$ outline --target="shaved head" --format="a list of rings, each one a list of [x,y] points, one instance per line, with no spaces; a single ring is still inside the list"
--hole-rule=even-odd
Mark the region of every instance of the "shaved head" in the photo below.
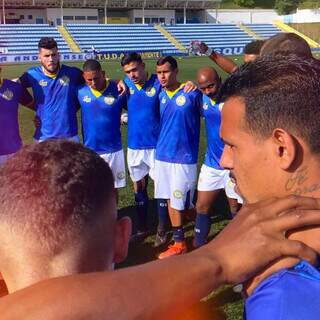
[[[219,89],[221,84],[221,80],[218,74],[214,68],[210,67],[204,67],[200,69],[199,69],[197,73],[197,82],[202,93],[207,95],[208,96],[213,99],[217,93]]]

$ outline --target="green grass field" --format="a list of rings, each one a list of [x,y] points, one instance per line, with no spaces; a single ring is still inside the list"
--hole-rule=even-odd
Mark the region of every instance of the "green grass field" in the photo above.
[[[186,306],[186,313],[180,319],[242,319],[242,300],[240,295],[234,294],[231,287],[225,287],[216,292],[212,293],[206,300],[190,308],[192,306]],[[130,246],[129,255],[126,261],[118,267],[130,266],[154,260],[159,252],[152,247],[154,236],[153,234],[142,242]],[[203,66],[211,64],[209,59],[205,58],[188,58],[179,60],[179,76],[181,81],[190,80],[195,80],[195,76],[197,69]],[[131,181],[127,175],[127,187],[120,190],[119,197],[119,208],[120,215],[129,215],[135,221],[134,201]],[[33,139],[33,112],[21,107],[19,117],[22,138],[25,144],[32,143]],[[211,230],[210,237],[212,237],[226,225],[227,221],[224,217],[226,213],[226,206],[222,195],[217,204],[214,211],[214,222]],[[3,77],[8,78],[15,78],[21,75],[31,65],[11,65],[3,67],[2,72]],[[119,62],[106,62],[102,65],[110,78],[119,79],[123,77]],[[149,211],[150,215],[150,224],[155,232],[156,216],[156,209],[155,202],[151,200]],[[202,125],[199,159],[199,166],[202,162],[205,150],[205,139]],[[187,223],[186,228],[187,241],[190,248],[193,234],[193,223]],[[147,67],[150,72],[154,71],[155,61],[146,61]],[[126,148],[126,126],[122,127],[123,144]],[[149,196],[153,200],[153,184],[151,180],[149,187]],[[75,66],[81,67],[81,63],[74,63]],[[192,283],[189,283],[189,289],[192,290]],[[223,72],[220,73],[223,78],[226,76]],[[241,59],[235,58],[240,63]]]

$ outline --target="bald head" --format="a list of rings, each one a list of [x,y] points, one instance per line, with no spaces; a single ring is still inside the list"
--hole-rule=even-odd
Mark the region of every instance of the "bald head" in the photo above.
[[[202,93],[208,96],[213,99],[217,93],[219,89],[221,84],[221,80],[215,69],[211,67],[204,67],[200,69],[199,69],[197,73],[197,82]]]

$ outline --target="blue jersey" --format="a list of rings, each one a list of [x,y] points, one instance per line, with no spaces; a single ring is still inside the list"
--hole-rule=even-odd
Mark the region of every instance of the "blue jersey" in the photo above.
[[[0,87],[0,126],[1,130],[0,139],[0,155],[5,155],[9,154],[14,153],[21,147],[22,143],[19,131],[18,115],[18,111],[19,103],[26,105],[31,104],[32,98],[30,94],[23,88],[21,84],[5,79],[2,83]]]
[[[118,151],[122,149],[120,126],[120,120],[122,108],[125,107],[126,101],[126,96],[119,96],[116,82],[111,81],[102,93],[92,89],[86,85],[81,86],[78,91],[78,98],[81,108],[82,124],[82,128],[84,145],[98,153],[110,153]]]
[[[127,87],[128,127],[128,147],[131,149],[152,149],[156,147],[159,134],[160,113],[159,108],[159,94],[161,91],[161,86],[156,75],[153,74],[145,83],[142,87],[135,84],[127,77],[124,80]]]
[[[284,269],[275,273],[260,283],[251,296],[246,300],[245,309],[246,320],[300,320],[304,319],[309,320],[318,320],[320,317],[320,271],[304,261],[302,261],[290,269]]]
[[[57,75],[54,77],[49,76],[43,72],[42,66],[32,67],[19,78],[21,83],[25,88],[32,87],[35,102],[36,114],[40,119],[41,123],[40,128],[37,128],[34,137],[38,140],[42,140],[60,138],[68,138],[77,135],[78,131],[76,113],[78,108],[77,91],[77,86],[83,82],[82,73],[78,68],[62,65]]]
[[[173,163],[188,164],[193,164],[197,163],[199,143],[200,127],[200,115],[202,103],[202,93],[198,90],[187,93],[183,92],[183,88],[180,88],[173,93],[168,92],[164,90],[159,94],[160,102],[160,110],[161,114],[160,131],[159,137],[156,149],[156,159],[162,161]]]
[[[224,169],[219,165],[224,146],[224,143],[220,137],[221,115],[221,110],[222,104],[217,104],[213,101],[206,95],[203,95],[202,115],[204,116],[206,128],[207,144],[205,159],[204,163],[208,166],[220,170]]]

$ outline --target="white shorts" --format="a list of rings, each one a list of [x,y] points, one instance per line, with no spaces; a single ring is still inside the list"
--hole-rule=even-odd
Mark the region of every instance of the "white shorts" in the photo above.
[[[15,153],[11,153],[13,154],[1,155],[0,156],[0,166],[4,164],[6,160],[13,156]]]
[[[197,189],[200,191],[212,191],[221,189],[225,189],[225,192],[228,198],[235,199],[240,203],[243,202],[241,197],[236,193],[234,188],[234,184],[231,180],[229,174],[229,170],[219,170],[208,166],[203,164],[201,168],[198,183]]]
[[[157,160],[155,162],[154,178],[155,182],[155,198],[164,199],[170,199],[170,206],[174,209],[179,210],[183,210],[193,208],[193,204],[192,201],[194,196],[194,192],[196,187],[197,169],[197,164],[186,164],[170,163]]]
[[[79,143],[80,143],[80,139],[78,135],[73,136],[68,138],[60,138],[63,139],[74,142]],[[35,139],[35,142],[40,143],[38,142],[42,142],[46,140],[48,139],[43,140],[45,139],[38,139],[40,140]]]
[[[107,162],[110,167],[114,177],[114,187],[117,188],[121,188],[126,186],[126,176],[125,165],[124,154],[123,150],[119,150],[119,151],[112,153],[102,153],[104,154],[99,153],[100,157],[102,158]]]
[[[236,199],[238,203],[242,204],[243,203],[243,199],[242,198],[235,190],[235,184],[231,181],[230,176],[226,183],[225,192],[227,197],[232,199]]]
[[[154,179],[155,154],[155,149],[143,149],[141,150],[128,148],[127,153],[127,158],[128,168],[132,181],[135,182],[139,181],[147,175],[150,175],[151,178]]]
[[[204,164],[201,167],[201,168],[199,176],[197,189],[200,191],[212,191],[221,189],[225,189],[228,180],[230,180],[229,175],[229,171],[227,170],[219,170],[208,166]]]

